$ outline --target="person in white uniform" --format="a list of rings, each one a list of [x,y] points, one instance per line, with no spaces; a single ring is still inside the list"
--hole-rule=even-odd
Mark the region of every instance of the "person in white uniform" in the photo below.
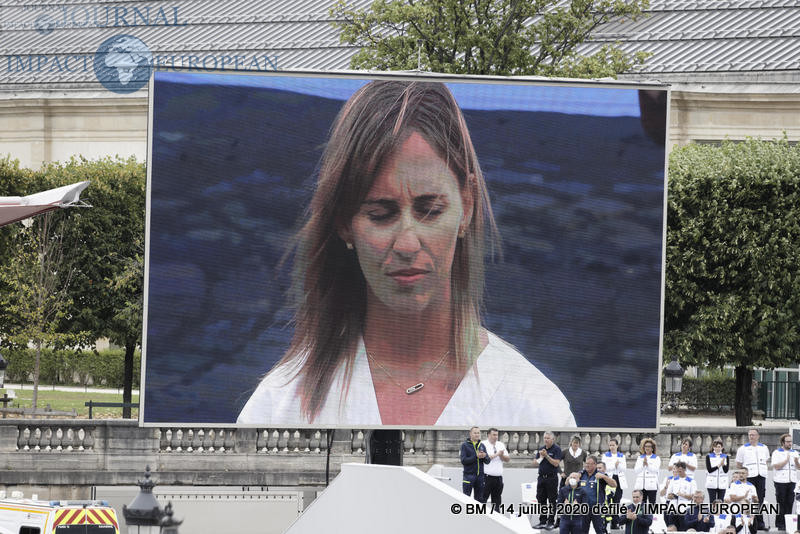
[[[295,241],[293,281],[294,337],[282,360],[265,376],[240,413],[237,423],[257,425],[294,424],[357,425],[479,425],[572,428],[576,426],[569,404],[560,389],[515,348],[481,326],[485,247],[498,241],[486,185],[461,111],[451,92],[441,83],[381,79],[362,86],[344,105],[337,118],[320,164],[318,181],[306,221]]]
[[[696,481],[686,473],[686,464],[683,462],[678,462],[673,466],[676,473],[670,481],[667,487],[666,495],[667,501],[673,503],[677,506],[691,504],[693,496],[697,489]],[[670,515],[669,519],[665,517],[667,525],[674,525],[680,528],[679,515]]]
[[[638,489],[643,491],[643,502],[648,503],[656,503],[661,462],[660,458],[656,453],[657,448],[655,441],[651,438],[644,438],[640,444],[640,454],[635,463],[634,470],[636,477],[634,484],[634,489]]]
[[[747,469],[747,480],[755,487],[759,502],[763,503],[766,491],[766,480],[770,455],[768,447],[759,441],[759,432],[755,429],[748,430],[748,442],[744,444],[737,450],[736,459],[737,467]],[[755,516],[755,526],[757,530],[765,530],[765,526],[763,515],[759,514]]]
[[[711,510],[714,515],[714,526],[709,530],[710,534],[717,534],[725,531],[729,526],[731,522],[731,515],[727,511],[723,512],[721,507],[716,506],[722,503],[722,499],[717,499],[712,503]]]
[[[490,428],[488,432],[487,439],[483,443],[490,461],[485,467],[485,473],[486,477],[484,489],[485,496],[491,499],[493,511],[498,511],[502,503],[502,493],[504,485],[503,480],[503,463],[510,461],[510,457],[507,452],[507,449],[503,442],[499,441],[499,431],[495,428]]]
[[[692,441],[688,438],[684,438],[681,443],[681,450],[673,454],[669,460],[668,467],[671,467],[677,463],[682,462],[686,464],[686,468],[687,474],[693,477],[698,465],[697,456],[691,451]]]
[[[707,454],[705,459],[707,475],[706,476],[706,487],[709,497],[709,502],[713,503],[718,499],[722,499],[728,486],[729,457],[724,451],[723,445],[722,441],[717,439],[712,444],[712,451]]]
[[[740,469],[733,473],[731,484],[725,494],[724,502],[744,504],[761,502],[758,497],[755,486],[746,478],[748,473],[746,469]],[[737,532],[741,534],[754,534],[757,529],[754,516],[750,515],[735,514],[730,517],[729,524],[735,527]]]
[[[627,464],[624,454],[618,451],[618,440],[615,438],[610,438],[608,442],[609,450],[601,456],[601,460],[605,463],[606,467],[605,473],[613,478],[617,485],[613,493],[609,495],[608,503],[619,504],[623,494],[623,490],[628,487],[625,475]],[[613,514],[611,522],[611,529],[617,529],[619,525],[619,515]]]
[[[730,503],[738,503],[742,504],[749,503],[755,503],[759,502],[755,486],[747,480],[747,470],[736,470],[732,475],[730,485],[726,491],[723,501]]]
[[[779,446],[771,455],[771,466],[774,470],[773,481],[775,490],[776,500],[779,507],[779,512],[774,523],[779,530],[786,530],[785,519],[785,514],[791,514],[794,500],[794,489],[798,479],[797,473],[800,468],[800,454],[792,448],[792,435],[788,433],[779,436]]]

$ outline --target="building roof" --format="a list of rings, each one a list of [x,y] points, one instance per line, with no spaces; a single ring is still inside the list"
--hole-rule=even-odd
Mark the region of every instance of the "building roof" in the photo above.
[[[800,74],[800,10],[795,0],[740,0],[736,1],[712,0],[653,0],[647,16],[634,21],[628,20],[606,24],[593,34],[592,42],[584,46],[584,51],[591,53],[604,44],[620,42],[623,49],[630,52],[642,50],[653,54],[637,72],[657,74],[663,79],[673,74],[690,74],[698,76],[709,73],[789,73]]]
[[[176,66],[200,65],[204,59],[207,68],[222,67],[223,58],[228,58],[223,66],[230,68],[237,55],[246,68],[255,59],[263,65],[265,55],[267,68],[329,70],[346,69],[356,49],[340,44],[337,30],[331,25],[330,0],[231,0],[223,3],[211,0],[125,0],[73,0],[66,5],[21,4],[17,2],[0,2],[2,41],[0,48],[0,89],[87,87],[100,88],[93,67],[94,56],[103,42],[116,36],[130,35],[142,41],[153,56]],[[353,4],[360,7],[368,5],[370,0],[359,0]]]
[[[131,35],[142,41],[153,56],[182,66],[230,67],[238,55],[243,66],[268,69],[333,70],[347,69],[355,48],[341,44],[329,12],[331,0],[232,0],[225,2],[210,0],[72,0],[67,4],[22,3],[0,0],[2,41],[0,49],[0,91],[38,89],[101,88],[93,68],[95,54],[103,42],[117,35]],[[599,28],[580,51],[592,53],[605,44],[618,42],[627,52],[641,50],[653,53],[644,66],[630,75],[644,79],[689,79],[697,81],[716,76],[800,81],[800,11],[795,0],[652,0],[646,17],[609,23]],[[349,1],[356,7],[367,7],[372,0]]]

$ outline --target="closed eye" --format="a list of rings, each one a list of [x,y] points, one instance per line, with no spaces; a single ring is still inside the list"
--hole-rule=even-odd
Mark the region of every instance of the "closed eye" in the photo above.
[[[376,200],[365,201],[363,204],[363,211],[372,222],[384,222],[388,221],[398,213],[399,208],[396,202],[389,200],[380,199]]]
[[[434,219],[446,211],[449,205],[446,196],[442,195],[424,195],[414,199],[414,210],[422,220],[430,219]]]

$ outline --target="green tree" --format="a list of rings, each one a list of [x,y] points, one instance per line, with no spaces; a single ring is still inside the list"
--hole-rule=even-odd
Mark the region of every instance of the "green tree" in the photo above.
[[[733,363],[736,377],[736,425],[752,425],[752,367],[771,368],[795,363],[800,352],[800,148],[791,146],[785,141],[774,142],[751,140],[741,143],[725,142],[722,146],[692,145],[672,151],[669,164],[667,253],[664,355],[677,354],[683,364],[718,367]]]
[[[76,267],[71,291],[74,301],[70,322],[64,326],[72,332],[87,330],[96,338],[105,336],[125,349],[123,389],[123,402],[131,402],[135,351],[141,341],[142,329],[142,313],[145,199],[145,166],[132,158],[126,160],[106,158],[96,161],[73,159],[69,163],[48,165],[43,171],[54,183],[61,185],[87,179],[93,182],[81,197],[94,207],[86,210],[68,210],[69,220],[66,231],[70,239],[76,243],[73,259]],[[123,417],[130,417],[130,408],[124,408]]]
[[[18,160],[14,160],[7,156],[0,159],[0,196],[22,196],[36,192],[30,189],[34,180],[35,173],[27,169],[20,168]],[[0,227],[0,258],[6,257],[9,253],[6,247],[11,246],[10,241],[16,233],[16,227]]]
[[[123,378],[124,402],[130,402],[133,379],[135,350],[141,339],[142,325],[142,282],[144,248],[145,166],[132,159],[125,160],[108,158],[97,161],[74,159],[64,164],[51,164],[38,171],[21,169],[16,161],[0,159],[0,195],[24,195],[89,179],[92,185],[80,197],[94,206],[89,209],[59,210],[52,215],[63,221],[63,230],[57,234],[63,239],[65,264],[58,272],[70,274],[68,295],[48,325],[50,337],[42,338],[42,346],[54,345],[91,346],[98,337],[106,336],[113,342],[125,348]],[[0,305],[0,345],[25,346],[34,338],[23,332],[23,326],[31,329],[31,317],[25,319],[21,314],[19,285],[14,283],[15,262],[20,264],[32,252],[32,248],[21,249],[18,241],[24,237],[21,225],[16,224],[0,228],[0,301],[6,305]],[[124,416],[130,417],[130,409],[124,409]],[[38,226],[41,218],[34,218]]]
[[[649,5],[649,0],[573,0],[566,3],[555,0],[476,0],[468,2],[461,0],[375,0],[370,8],[362,10],[348,8],[345,0],[340,0],[331,10],[342,43],[358,46],[362,49],[351,59],[353,69],[406,70],[418,69],[418,64],[430,71],[456,74],[531,75],[573,77],[612,77],[643,63],[649,54],[644,52],[626,53],[616,44],[607,44],[590,56],[581,56],[577,49],[599,25],[622,17],[636,19]]]
[[[35,355],[33,371],[33,388],[32,407],[36,410],[43,348],[75,344],[80,336],[79,332],[68,334],[61,331],[59,327],[68,315],[72,300],[68,291],[73,272],[69,262],[65,258],[65,250],[63,218],[59,212],[51,212],[26,220],[24,226],[20,225],[7,251],[9,261],[0,274],[6,288],[0,300],[10,320],[6,327],[7,343],[19,346],[27,346],[29,342],[34,345]]]
[[[34,175],[33,171],[19,167],[19,161],[6,156],[0,160],[0,196],[23,196],[34,192],[32,183]],[[7,263],[14,255],[15,239],[20,228],[22,228],[20,224],[13,224],[0,227],[0,269],[8,269]],[[10,329],[16,322],[15,316],[7,306],[0,306],[0,346],[10,344],[2,341],[12,333]],[[0,300],[3,296],[16,291],[7,283],[7,277],[0,276]]]

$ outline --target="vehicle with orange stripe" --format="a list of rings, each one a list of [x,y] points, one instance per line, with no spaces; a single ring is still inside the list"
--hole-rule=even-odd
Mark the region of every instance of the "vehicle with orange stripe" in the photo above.
[[[0,534],[120,534],[116,511],[105,501],[43,501],[35,499],[24,499],[15,491],[10,499],[0,498]]]

